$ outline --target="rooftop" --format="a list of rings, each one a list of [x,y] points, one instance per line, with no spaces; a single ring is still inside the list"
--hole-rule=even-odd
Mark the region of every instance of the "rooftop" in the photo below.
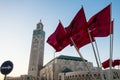
[[[79,61],[83,61],[83,59],[79,57],[68,56],[64,55],[59,55],[61,56],[56,57],[56,59],[60,59],[69,60]],[[84,59],[86,62],[88,61]]]
[[[53,59],[45,65],[43,67],[47,66],[47,65],[56,59],[60,59],[67,60],[79,61],[83,61],[83,59],[79,57],[69,56],[65,55],[61,55]],[[86,63],[88,61],[84,59]]]

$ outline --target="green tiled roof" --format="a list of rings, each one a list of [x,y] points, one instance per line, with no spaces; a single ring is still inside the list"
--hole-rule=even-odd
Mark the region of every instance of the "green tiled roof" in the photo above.
[[[70,60],[79,61],[83,61],[82,58],[78,57],[69,56],[61,55],[55,58],[60,59]],[[84,59],[86,62],[88,61]]]

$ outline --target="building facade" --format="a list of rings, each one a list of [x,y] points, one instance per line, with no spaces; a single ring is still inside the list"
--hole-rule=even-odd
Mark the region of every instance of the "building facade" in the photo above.
[[[57,57],[44,66],[40,71],[40,75],[38,76],[40,76],[40,80],[58,80],[58,77],[59,73],[66,72],[82,71],[88,71],[87,67],[85,67],[85,65],[82,59],[78,57],[68,56],[62,55],[58,57]],[[87,62],[85,62],[91,71],[92,70],[96,70],[98,69],[94,68],[92,63],[87,61],[88,60],[84,60]]]
[[[110,79],[109,72],[110,72],[108,68],[107,70],[103,70],[103,75],[102,73],[103,77],[102,75],[103,79],[101,79],[100,72],[98,71],[91,71],[91,73],[90,73],[87,71],[77,71],[65,73],[59,73],[58,80],[110,80],[109,77]],[[111,80],[120,80],[120,70],[114,69],[112,69],[112,76],[111,74],[112,78]]]

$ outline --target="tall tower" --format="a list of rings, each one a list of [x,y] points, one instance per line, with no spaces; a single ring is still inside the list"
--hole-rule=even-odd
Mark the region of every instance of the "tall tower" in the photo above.
[[[39,75],[39,71],[43,66],[44,52],[44,46],[45,36],[45,32],[43,30],[43,25],[41,21],[40,19],[40,21],[37,25],[36,29],[33,31],[33,35],[31,49],[30,57],[29,64],[28,75],[31,75],[37,77]]]

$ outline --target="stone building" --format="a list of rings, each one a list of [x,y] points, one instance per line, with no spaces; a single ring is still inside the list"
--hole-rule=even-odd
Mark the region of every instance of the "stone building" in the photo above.
[[[58,57],[57,57],[49,62],[49,63],[44,66],[40,71],[40,80],[57,80],[58,78],[58,74],[63,72],[67,72],[80,71],[87,71],[87,67],[85,67],[85,65],[82,59],[78,57],[68,56],[62,55]],[[85,60],[87,64],[87,66],[90,68],[88,69],[95,70],[92,63],[87,61],[88,60]]]
[[[65,73],[59,73],[58,80],[110,80],[109,77],[110,79],[109,73],[109,69],[105,70],[103,70],[103,77],[102,75],[103,79],[101,79],[100,72],[98,71],[91,71],[91,73],[90,73],[87,71],[77,71]],[[120,70],[114,69],[112,69],[112,80],[120,80]]]

